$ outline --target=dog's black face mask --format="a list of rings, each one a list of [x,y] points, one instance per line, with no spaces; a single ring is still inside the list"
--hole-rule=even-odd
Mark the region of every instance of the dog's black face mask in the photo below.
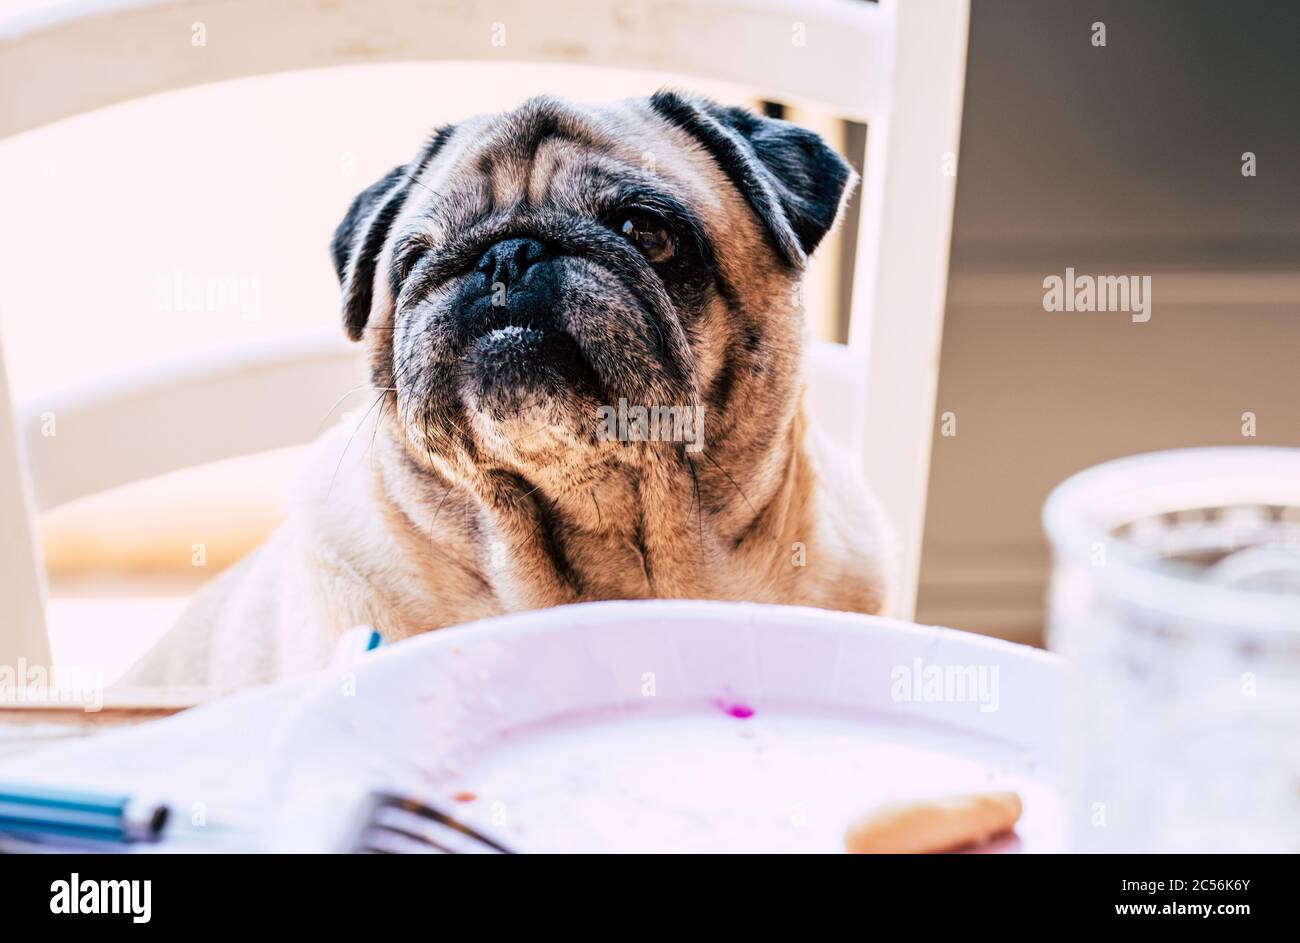
[[[619,405],[674,409],[707,417],[709,435],[764,419],[778,401],[791,399],[797,378],[799,317],[791,298],[806,257],[833,222],[851,171],[816,136],[782,123],[661,92],[651,99],[591,110],[538,98],[503,116],[475,119],[437,133],[414,162],[396,169],[358,197],[334,238],[334,258],[345,292],[344,317],[349,336],[369,342],[375,386],[386,389],[409,452],[445,472],[466,479],[487,464],[523,474],[539,464],[589,470],[611,462],[635,462],[638,451],[609,436],[600,418]],[[744,405],[735,394],[742,382],[762,381]]]

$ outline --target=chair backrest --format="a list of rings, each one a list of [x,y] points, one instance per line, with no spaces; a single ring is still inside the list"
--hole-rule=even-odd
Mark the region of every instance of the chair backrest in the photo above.
[[[622,0],[594,4],[587,0],[471,0],[458,4],[412,4],[407,0],[339,0],[304,10],[295,0],[82,0],[0,23],[0,139],[115,103],[199,84],[292,70],[395,61],[527,61],[651,70],[742,85],[771,100],[818,106],[868,127],[848,345],[816,344],[810,368],[810,410],[858,459],[898,530],[903,550],[900,616],[910,617],[914,603],[924,515],[965,64],[968,0]],[[333,338],[294,342],[78,387],[32,411],[14,407],[0,362],[0,662],[49,662],[43,617],[44,579],[34,541],[33,513],[106,488],[204,462],[308,441],[319,432],[321,405],[363,382],[359,355]],[[271,386],[298,392],[256,423],[239,422],[243,404],[266,403]],[[40,427],[47,412],[58,415],[59,449],[50,449]]]

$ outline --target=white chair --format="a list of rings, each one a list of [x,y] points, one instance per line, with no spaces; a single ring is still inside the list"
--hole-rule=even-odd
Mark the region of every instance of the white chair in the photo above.
[[[513,60],[655,70],[734,83],[775,101],[813,104],[869,126],[848,345],[817,344],[812,352],[810,407],[814,422],[834,423],[834,438],[851,446],[897,527],[905,550],[900,616],[912,615],[920,559],[965,65],[968,0],[554,0],[489,0],[417,6],[401,0],[344,0],[305,8],[289,0],[80,0],[0,23],[0,139],[111,104],[199,84],[283,71],[392,61]],[[132,373],[113,383],[85,384],[43,401],[39,412],[12,402],[0,356],[0,665],[50,663],[44,616],[44,574],[34,536],[34,514],[118,485],[201,463],[308,441],[318,433],[322,412],[362,377],[361,357],[338,334]],[[273,401],[280,405],[254,425],[237,420],[247,406]],[[221,39],[195,56],[189,39],[198,24]],[[59,449],[42,436],[42,414],[57,414]],[[509,43],[502,48],[489,40],[497,24],[507,24]]]

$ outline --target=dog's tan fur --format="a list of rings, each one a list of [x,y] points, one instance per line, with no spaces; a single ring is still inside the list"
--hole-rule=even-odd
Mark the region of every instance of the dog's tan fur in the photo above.
[[[666,597],[747,600],[879,613],[888,607],[890,555],[880,514],[845,459],[813,439],[802,410],[803,319],[797,290],[802,268],[781,264],[763,223],[704,147],[641,100],[588,109],[542,98],[505,115],[472,119],[458,127],[422,171],[392,228],[439,244],[494,213],[525,220],[538,205],[581,213],[594,172],[643,167],[652,154],[654,177],[697,213],[715,247],[718,280],[732,291],[715,291],[662,341],[689,363],[690,376],[674,395],[704,409],[704,448],[697,454],[664,443],[595,442],[581,426],[591,404],[577,397],[529,396],[512,412],[440,409],[430,433],[430,393],[415,379],[426,337],[410,328],[405,298],[393,298],[388,278],[397,239],[389,237],[378,257],[364,332],[378,391],[376,405],[355,428],[337,430],[318,443],[288,521],[263,547],[218,579],[193,605],[180,624],[128,677],[132,683],[208,683],[231,687],[325,665],[339,633],[353,624],[371,624],[390,640],[488,616],[589,600]],[[597,313],[579,331],[585,342],[614,328]],[[539,114],[560,134],[537,136]],[[427,382],[434,385],[448,368],[434,364]]]

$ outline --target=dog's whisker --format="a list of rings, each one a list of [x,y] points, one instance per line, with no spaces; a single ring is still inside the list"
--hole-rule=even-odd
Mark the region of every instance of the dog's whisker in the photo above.
[[[721,464],[706,451],[701,451],[700,454],[714,465],[726,478],[737,491],[753,513],[757,515],[758,511],[740,486]]]
[[[695,502],[697,513],[697,527],[699,538],[700,551],[702,558],[704,554],[704,539],[702,523],[702,507],[698,476],[694,461],[686,454],[686,460],[690,469],[692,480]]]
[[[765,533],[769,540],[776,541],[780,539],[763,521],[760,514],[743,490],[735,480],[720,463],[705,451],[698,453],[713,463],[732,485],[740,495],[754,515],[752,526],[757,528],[760,532]]]
[[[442,498],[439,502],[430,523],[430,526],[436,522],[443,507],[454,489],[454,485],[448,481],[445,492]]]
[[[381,392],[364,414],[350,434],[348,440],[340,454],[326,493],[327,498],[332,494],[332,490],[347,453],[357,433],[373,411],[375,407],[388,396],[388,391]]]
[[[372,430],[372,436],[367,449],[367,456],[371,462],[371,469],[374,470],[374,445],[379,429],[383,422],[384,418],[384,413],[388,406],[388,398],[385,394],[380,410],[380,414]]]
[[[325,413],[317,428],[317,434],[319,434],[334,412],[344,401],[354,394],[362,391],[381,392],[396,392],[396,388],[382,388],[367,384],[363,384],[354,387],[342,394]]]

